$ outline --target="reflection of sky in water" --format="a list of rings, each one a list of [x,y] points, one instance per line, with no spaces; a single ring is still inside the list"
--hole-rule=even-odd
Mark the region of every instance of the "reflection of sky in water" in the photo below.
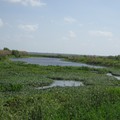
[[[54,81],[54,83],[50,86],[62,86],[60,87],[69,86],[78,86],[82,85],[82,82],[76,81],[67,81],[61,80],[58,80]]]
[[[120,80],[120,76],[116,76],[111,74],[112,73],[107,73],[108,76],[112,76],[116,78],[118,80]]]
[[[73,87],[71,86],[75,87],[79,86],[83,86],[83,83],[78,81],[68,81],[60,80],[56,80],[49,86],[45,86],[37,88],[38,89],[47,89],[53,87],[58,87],[56,86],[61,87]]]
[[[90,67],[101,68],[103,67],[97,66],[89,65],[81,63],[71,62],[61,60],[63,59],[55,58],[46,58],[40,57],[36,57],[34,58],[18,58],[16,59],[17,58],[13,59],[10,60],[17,61],[21,61],[33,64],[37,64],[45,66],[51,65],[56,66],[83,66]]]

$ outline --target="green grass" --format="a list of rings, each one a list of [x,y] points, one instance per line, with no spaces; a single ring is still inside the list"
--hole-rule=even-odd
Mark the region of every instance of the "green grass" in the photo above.
[[[82,120],[86,119],[95,120],[102,120],[100,119],[107,120],[107,119],[111,120],[116,119],[114,120],[119,120],[120,114],[119,112],[120,108],[120,89],[115,87],[102,87],[98,86],[96,87],[91,87],[83,88],[85,87],[79,88],[55,88],[48,90],[40,92],[40,91],[29,94],[15,95],[9,97],[2,102],[1,109],[3,109],[4,110],[0,112],[5,112],[5,114],[0,114],[4,118],[8,119],[8,115],[11,119],[15,119],[19,120],[23,119],[27,120],[28,119],[33,120],[33,119],[37,120],[41,119],[50,120],[70,120],[68,119],[77,120],[82,119]]]
[[[106,75],[107,72],[111,71],[115,73],[120,74],[119,68],[107,68],[99,69],[83,67],[71,67],[49,66],[41,66],[29,64],[26,64],[22,62],[14,62],[2,61],[0,64],[0,120],[58,120],[119,120],[120,116],[120,81],[112,77]],[[69,80],[82,81],[85,86],[73,87],[56,87],[44,90],[39,90],[34,88],[48,85],[52,83],[54,79],[63,80]]]
[[[75,56],[66,56],[65,59],[70,61],[79,62],[90,64],[97,65],[105,66],[110,67],[115,67],[120,68],[120,55],[116,56],[107,56],[109,57],[101,56],[88,56],[82,55],[84,56],[80,55],[82,56],[76,55],[77,56],[73,55]]]

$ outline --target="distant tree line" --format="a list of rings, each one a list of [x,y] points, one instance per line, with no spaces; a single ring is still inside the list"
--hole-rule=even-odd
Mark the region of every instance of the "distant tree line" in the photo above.
[[[18,57],[16,58],[20,57],[28,55],[29,54],[25,51],[14,50],[10,50],[10,49],[6,47],[4,48],[2,49],[4,50],[0,50],[0,60],[2,60],[7,59],[7,57],[11,56]]]

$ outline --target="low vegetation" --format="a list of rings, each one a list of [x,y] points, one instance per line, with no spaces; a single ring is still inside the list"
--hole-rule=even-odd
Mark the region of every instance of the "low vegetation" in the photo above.
[[[120,81],[113,77],[105,75],[111,71],[120,73],[117,68],[105,68],[97,69],[99,68],[77,67],[72,67],[50,66],[43,66],[28,64],[22,62],[0,61],[0,119],[3,120],[16,120],[14,119],[21,120],[119,120],[120,116]],[[84,86],[74,87],[56,87],[44,90],[35,89],[39,87],[48,85],[52,83],[55,79],[66,80],[74,80],[83,82]]]
[[[0,61],[3,60],[1,61],[9,59],[7,58],[12,56],[13,57],[19,58],[17,57],[23,57],[24,55],[24,57],[28,55],[29,54],[25,51],[11,50],[10,49],[5,47],[5,48],[2,49],[4,50],[0,50]]]
[[[110,67],[115,67],[120,68],[120,55],[116,56],[107,56],[109,57],[101,56],[68,56],[67,55],[66,60],[77,62],[81,62],[89,64],[98,65]]]
[[[0,120],[13,120],[17,119],[18,120],[119,120],[120,116],[120,81],[115,78],[111,76],[105,75],[110,72],[116,75],[120,75],[120,56],[110,56],[106,57],[98,56],[87,56],[65,55],[61,55],[57,54],[53,55],[43,54],[41,55],[29,54],[29,56],[34,57],[56,57],[63,58],[66,60],[77,62],[81,62],[90,64],[106,66],[108,67],[100,68],[76,67],[49,66],[41,66],[37,65],[27,64],[23,62],[13,62],[7,59],[10,57],[22,57],[27,55],[29,53],[16,50],[10,50],[7,48],[2,49],[4,50],[0,50]],[[36,88],[50,85],[55,80],[70,80],[81,81],[85,86],[73,87],[56,87],[43,90],[36,89]]]

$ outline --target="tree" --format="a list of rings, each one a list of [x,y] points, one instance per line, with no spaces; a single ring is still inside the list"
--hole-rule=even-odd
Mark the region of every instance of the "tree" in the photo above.
[[[19,51],[17,50],[12,50],[12,55],[14,55],[16,57],[20,57],[21,56]]]
[[[5,46],[3,50],[11,51],[10,50],[10,49],[6,47]]]

